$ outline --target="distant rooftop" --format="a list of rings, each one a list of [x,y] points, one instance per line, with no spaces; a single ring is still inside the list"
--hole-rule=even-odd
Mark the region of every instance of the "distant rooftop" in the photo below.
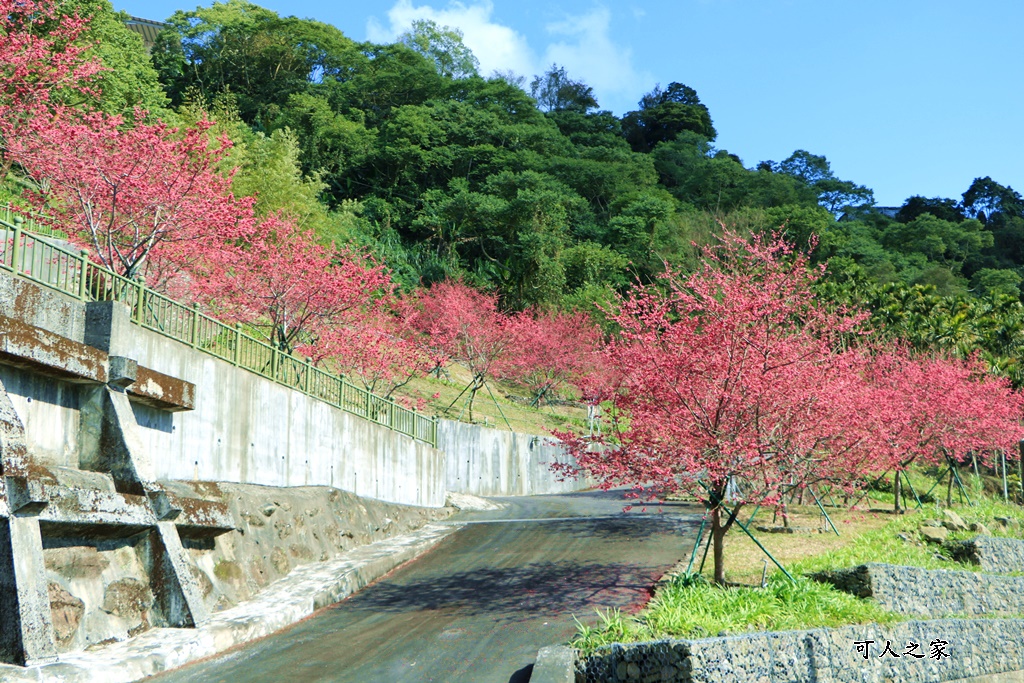
[[[124,23],[129,29],[141,35],[147,52],[153,48],[157,34],[167,25],[164,23],[136,17],[131,17]]]

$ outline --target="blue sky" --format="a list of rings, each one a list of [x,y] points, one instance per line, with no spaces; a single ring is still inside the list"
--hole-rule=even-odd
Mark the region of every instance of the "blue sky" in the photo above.
[[[1024,2],[1017,0],[687,0],[598,3],[588,0],[369,0],[342,3],[319,0],[269,0],[257,3],[283,14],[330,22],[356,40],[390,41],[416,18],[427,18],[462,29],[485,73],[509,69],[530,77],[556,61],[571,75],[593,86],[602,106],[620,114],[636,107],[637,100],[657,83],[681,82],[695,88],[710,111],[719,135],[716,145],[740,156],[749,167],[764,159],[781,160],[798,148],[827,156],[837,176],[872,187],[879,205],[899,205],[912,194],[958,198],[975,177],[987,175],[1024,193],[1024,47],[1018,34],[1024,23]],[[176,10],[195,7],[170,0],[114,0],[115,7],[146,18],[163,20]]]

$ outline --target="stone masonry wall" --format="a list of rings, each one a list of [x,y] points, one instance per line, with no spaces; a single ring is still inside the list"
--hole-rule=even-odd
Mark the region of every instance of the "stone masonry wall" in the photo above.
[[[830,583],[840,590],[864,598],[873,598],[884,608],[899,614],[929,616],[997,614],[1024,614],[1024,577],[993,575],[967,571],[945,570],[930,570],[913,567],[870,563],[853,568],[824,572],[812,576],[817,580]]]
[[[632,682],[659,683],[721,683],[888,683],[894,681],[937,683],[1024,669],[1024,619],[982,620],[947,619],[930,621],[911,621],[890,626],[866,625],[776,633],[758,633],[714,639],[665,641],[609,646],[578,662],[576,680],[580,683]],[[945,641],[941,648],[949,656],[936,658],[932,656],[934,641]],[[884,652],[888,642],[898,658]],[[858,650],[857,642],[873,641]],[[917,643],[919,647],[910,651],[910,643]],[[924,655],[918,659],[907,652]]]
[[[302,564],[333,559],[354,548],[410,531],[449,514],[450,508],[421,508],[381,502],[326,487],[281,488],[201,482],[168,482],[167,489],[178,495],[226,504],[239,529],[215,537],[191,536],[183,529],[182,543],[191,557],[203,600],[211,614],[253,597],[257,592]],[[77,651],[103,642],[120,641],[156,626],[168,626],[156,603],[143,535],[124,538],[102,539],[44,536],[44,560],[57,652]]]
[[[331,560],[354,548],[412,531],[429,522],[447,517],[453,508],[430,508],[409,506],[358,497],[348,492],[326,487],[297,487],[285,488],[238,484],[202,482],[167,482],[168,489],[182,494],[225,503],[238,526],[237,530],[210,539],[185,537],[183,542],[198,570],[204,598],[212,613],[253,597],[260,590],[297,567],[312,562]]]
[[[946,547],[951,551],[955,559],[979,565],[983,572],[1003,573],[1024,572],[1024,540],[987,536],[979,536],[972,539],[953,543],[947,543]]]

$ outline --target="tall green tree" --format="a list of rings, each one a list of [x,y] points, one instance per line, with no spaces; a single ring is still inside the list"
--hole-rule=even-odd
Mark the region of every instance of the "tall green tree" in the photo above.
[[[660,143],[673,140],[685,130],[694,133],[712,142],[717,136],[709,111],[701,102],[695,90],[681,83],[673,82],[664,90],[657,86],[640,100],[638,110],[627,113],[622,120],[623,133],[635,151],[650,152]]]
[[[804,182],[818,193],[818,202],[825,208],[836,215],[851,207],[859,207],[874,204],[873,191],[867,187],[836,178],[831,169],[830,164],[824,156],[815,155],[805,150],[797,150],[789,157],[780,163],[767,162],[767,166],[775,172],[792,176]]]
[[[99,94],[93,106],[109,114],[130,114],[137,106],[155,116],[167,117],[170,113],[167,109],[168,102],[142,41],[141,36],[124,26],[130,15],[124,12],[115,12],[109,0],[78,0],[62,3],[62,9],[66,12],[75,11],[90,18],[89,28],[82,39],[95,44],[91,51],[107,69],[97,78],[96,85]]]
[[[584,114],[590,110],[599,107],[593,92],[593,88],[580,81],[569,78],[564,67],[553,64],[543,75],[534,76],[530,86],[530,91],[542,111],[549,112],[569,111]]]
[[[479,61],[463,41],[464,36],[461,30],[447,26],[440,26],[434,20],[415,20],[410,29],[399,37],[398,41],[432,61],[441,77],[458,79],[478,75]]]
[[[345,79],[353,62],[360,60],[358,46],[333,26],[317,21],[279,16],[274,12],[242,0],[228,0],[187,12],[179,10],[167,20],[168,27],[159,34],[152,53],[153,62],[174,105],[185,101],[191,89],[196,89],[210,102],[225,91],[236,95],[240,114],[245,122],[264,124],[275,116],[293,93],[308,91],[310,85],[329,79]]]

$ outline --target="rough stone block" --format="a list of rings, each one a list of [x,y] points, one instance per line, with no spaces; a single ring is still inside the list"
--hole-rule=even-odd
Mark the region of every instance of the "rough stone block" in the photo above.
[[[576,652],[571,648],[563,646],[550,646],[539,649],[530,679],[530,683],[575,683],[575,671]]]
[[[922,526],[920,529],[921,536],[927,542],[940,544],[948,538],[948,530],[943,527],[938,527]]]
[[[962,518],[955,512],[952,510],[946,509],[942,511],[945,518],[943,525],[944,526],[951,531],[968,531],[968,526]]]
[[[48,595],[55,638],[58,644],[64,645],[72,641],[77,633],[85,612],[85,606],[83,601],[72,594],[59,584],[51,581],[48,585]]]

